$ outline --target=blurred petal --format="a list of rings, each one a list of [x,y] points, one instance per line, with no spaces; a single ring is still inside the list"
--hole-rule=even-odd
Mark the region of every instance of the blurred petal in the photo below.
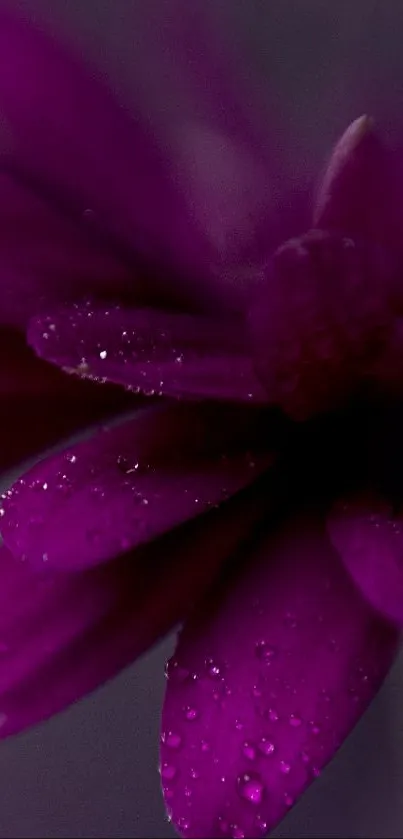
[[[254,372],[242,324],[185,315],[178,315],[150,310],[129,310],[118,307],[99,309],[90,304],[83,304],[35,319],[31,322],[28,337],[29,342],[40,356],[71,372],[120,384],[139,392],[178,397],[203,398],[263,403],[268,399]]]
[[[167,807],[181,835],[195,837],[235,836],[258,837],[268,833],[327,762],[363,713],[391,664],[396,648],[397,632],[376,616],[357,592],[327,540],[320,520],[306,518],[290,521],[261,545],[255,558],[249,557],[237,576],[226,581],[214,601],[204,603],[185,626],[168,671],[169,677],[163,715],[161,773]]]
[[[180,524],[218,505],[251,483],[272,461],[272,456],[257,442],[254,450],[246,450],[244,418],[231,413],[166,406],[162,408],[142,411],[133,419],[98,433],[90,439],[37,464],[7,492],[4,502],[1,532],[8,547],[14,554],[40,566],[44,563],[69,570],[96,565],[132,548],[150,541]],[[245,432],[254,428],[247,424]]]
[[[327,524],[328,532],[332,542],[348,571],[362,594],[374,608],[386,618],[401,626],[403,625],[403,535],[402,518],[399,513],[395,514],[390,504],[375,496],[363,495],[350,499],[342,500],[334,506],[328,518]]]
[[[196,597],[203,594],[220,565],[234,550],[238,542],[244,538],[256,516],[256,505],[241,505],[235,499],[222,510],[213,512],[146,548],[106,566],[75,574],[53,573],[44,567],[41,573],[35,572],[28,563],[18,563],[3,546],[0,551],[0,737],[7,736],[47,718],[94,689],[130,663],[183,617]]]
[[[393,155],[383,144],[371,120],[365,115],[352,122],[334,148],[319,188],[314,215],[314,226],[329,230],[337,230],[354,237],[357,237],[402,251],[403,209],[403,184]]]
[[[62,303],[82,296],[85,291],[118,295],[127,289],[134,280],[131,276],[129,270],[110,253],[102,242],[92,233],[90,223],[75,223],[9,174],[0,172],[0,263],[1,267],[0,300],[0,318],[2,323],[25,327],[29,316],[56,302]]]
[[[167,135],[176,178],[210,251],[211,267],[224,296],[232,308],[241,304],[251,287],[262,280],[261,268],[271,251],[293,228],[297,191],[294,177],[292,201],[286,196],[286,155],[283,151],[278,91],[270,95],[270,80],[263,81],[251,72],[251,64],[242,52],[235,49],[232,38],[225,32],[217,14],[204,2],[197,0],[190,4],[183,0],[174,0],[168,4],[150,3],[141,23],[147,47],[147,74],[150,62],[156,75],[172,92],[172,118],[167,123]]]
[[[61,203],[72,209],[79,218],[90,211],[96,226],[111,233],[121,243],[164,271],[163,278],[154,278],[149,290],[149,300],[161,286],[174,298],[177,291],[170,274],[168,283],[168,266],[181,269],[186,279],[180,285],[180,292],[191,301],[205,301],[211,292],[205,279],[203,287],[189,282],[189,270],[202,275],[206,256],[204,243],[191,219],[191,213],[172,178],[167,162],[165,137],[161,139],[161,148],[157,149],[149,128],[147,112],[142,124],[133,122],[124,108],[118,105],[93,70],[84,68],[66,49],[38,30],[2,10],[0,18],[0,111],[9,122],[12,140],[12,156],[22,171],[48,187]]]

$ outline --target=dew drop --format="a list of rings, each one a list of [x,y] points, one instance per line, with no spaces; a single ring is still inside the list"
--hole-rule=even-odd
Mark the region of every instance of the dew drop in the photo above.
[[[229,829],[229,825],[228,823],[223,817],[219,816],[218,819],[218,824],[220,832],[224,835],[228,833]]]
[[[309,725],[312,733],[313,734],[316,736],[320,734],[320,728],[314,721],[310,721]]]
[[[285,792],[284,799],[285,803],[287,807],[292,807],[294,803],[294,799],[290,794],[286,793]]]
[[[301,727],[302,723],[302,719],[298,716],[294,714],[291,714],[289,720],[290,725],[295,728]]]
[[[195,707],[191,706],[186,706],[184,709],[185,719],[190,722],[197,720],[199,716],[199,712],[198,711]]]
[[[67,454],[66,455],[66,460],[71,463],[74,464],[75,464],[77,460],[77,456],[75,454],[69,453]]]
[[[170,764],[166,763],[165,763],[163,764],[162,764],[160,772],[161,772],[161,777],[165,780],[172,780],[176,777],[177,773],[177,771],[176,767]]]
[[[254,805],[259,805],[262,800],[264,792],[264,785],[259,775],[255,773],[244,773],[239,776],[237,781],[239,794],[244,799]]]
[[[101,350],[103,351],[100,351],[99,355],[101,359],[101,360],[105,360],[107,357],[107,351],[105,350]]]
[[[222,676],[222,668],[220,664],[216,662],[213,658],[207,658],[205,661],[205,666],[208,676],[212,679],[220,679]]]
[[[262,692],[258,685],[254,685],[252,689],[252,696],[255,698],[259,698],[262,696]]]
[[[244,724],[241,720],[237,719],[235,721],[235,726],[236,730],[240,731],[244,729]]]
[[[192,780],[197,780],[200,776],[199,772],[193,767],[191,767],[189,773]]]
[[[303,763],[307,764],[310,762],[310,758],[306,751],[302,751],[301,754],[301,759]]]
[[[185,817],[180,817],[178,820],[178,826],[180,830],[186,833],[190,830],[191,824],[189,820]]]
[[[185,786],[184,789],[184,793],[185,797],[189,799],[190,798],[192,797],[192,791],[189,786]]]
[[[253,744],[247,741],[243,744],[242,751],[242,752],[245,758],[253,762],[256,758],[256,750]]]
[[[279,716],[277,712],[273,709],[269,709],[268,714],[269,721],[276,722],[279,720]]]
[[[269,828],[268,823],[261,817],[263,816],[258,815],[255,820],[255,826],[257,830],[263,834],[267,833]]]
[[[289,774],[291,767],[288,763],[282,760],[281,762],[280,760],[280,770],[282,773],[283,774]]]
[[[272,755],[275,750],[275,746],[268,738],[262,737],[258,744],[258,749],[261,754],[266,757]]]
[[[231,825],[230,827],[231,835],[232,839],[245,839],[245,834],[241,828],[237,825]]]
[[[317,766],[313,766],[311,769],[312,775],[316,778],[320,776],[321,772],[321,771]]]
[[[201,743],[201,751],[205,753],[209,752],[211,749],[211,747],[208,741],[204,740],[202,740]]]
[[[180,666],[179,663],[175,657],[171,657],[167,662],[165,666],[165,675],[166,679],[172,682],[180,684],[184,682],[188,679],[190,674],[189,670],[185,668]]]
[[[164,744],[169,748],[174,749],[179,749],[182,743],[182,737],[178,734],[171,731],[163,732],[161,739]]]
[[[262,640],[257,642],[255,646],[255,654],[259,661],[270,664],[272,660],[276,653],[276,651],[274,647],[270,645],[267,641]]]

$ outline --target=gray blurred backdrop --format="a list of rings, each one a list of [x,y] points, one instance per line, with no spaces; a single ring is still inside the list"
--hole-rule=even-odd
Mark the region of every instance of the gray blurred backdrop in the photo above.
[[[163,686],[163,664],[173,640],[160,646],[116,680],[52,722],[0,746],[0,837],[11,837],[170,837],[174,835],[164,816],[157,772],[158,728]],[[230,39],[244,41],[255,69],[282,95],[287,111],[289,152],[293,167],[301,176],[315,173],[331,142],[348,121],[363,112],[372,112],[382,120],[385,130],[398,136],[403,120],[403,1],[395,0],[215,0],[216,13],[223,17]],[[279,837],[403,837],[403,661],[401,657],[374,704],[335,759],[273,835]],[[16,0],[7,3],[24,10],[26,15],[47,21],[56,28],[60,25],[77,44],[108,72],[119,97],[135,106],[134,79],[141,58],[141,40],[132,19],[175,7],[174,0]],[[149,68],[150,108],[175,107],[174,94],[155,73],[155,68]]]

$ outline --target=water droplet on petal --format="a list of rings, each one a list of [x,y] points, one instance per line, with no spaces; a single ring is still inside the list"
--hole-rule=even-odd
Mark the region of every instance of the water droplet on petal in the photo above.
[[[246,741],[243,745],[242,752],[245,758],[253,762],[256,758],[256,751],[255,746],[251,743]]]
[[[310,762],[310,758],[306,751],[302,751],[301,754],[301,758],[303,762],[303,763],[307,764]]]
[[[177,771],[176,767],[172,765],[167,763],[163,763],[160,770],[161,776],[164,780],[172,780],[176,777],[177,773]]]
[[[231,835],[232,839],[245,839],[245,834],[241,828],[237,825],[231,825],[230,827]]]
[[[264,785],[259,775],[255,773],[244,773],[239,776],[237,781],[238,785],[238,790],[241,797],[254,805],[259,805],[262,800],[264,792]]]
[[[237,719],[235,721],[235,728],[239,731],[243,730],[244,728],[244,724],[241,720]]]
[[[280,760],[280,771],[284,774],[289,774],[291,768],[290,764],[282,760],[281,762]]]
[[[269,721],[276,722],[279,720],[279,716],[277,712],[273,709],[269,709],[268,714]]]
[[[284,800],[287,807],[292,807],[294,803],[294,799],[290,794],[286,793],[284,797]]]
[[[198,710],[195,707],[191,706],[186,706],[184,709],[185,719],[190,722],[194,721],[198,718],[199,714]]]
[[[180,830],[186,833],[190,830],[191,824],[189,820],[185,817],[182,817],[178,819],[178,826]]]
[[[212,679],[220,679],[222,676],[222,666],[218,663],[212,658],[207,658],[205,661],[205,667],[207,671],[208,676]]]
[[[161,738],[163,743],[169,748],[175,749],[179,749],[182,743],[182,737],[178,734],[171,731],[163,732]]]
[[[321,772],[321,771],[318,767],[314,766],[311,769],[312,775],[316,778],[320,776]]]
[[[262,692],[258,685],[254,685],[252,689],[252,696],[255,698],[259,698],[262,696]]]
[[[275,750],[275,746],[268,738],[262,737],[258,744],[258,749],[261,754],[266,757],[272,755]]]
[[[266,664],[270,664],[272,660],[276,653],[276,651],[274,647],[270,645],[267,641],[262,640],[257,642],[255,646],[255,654],[258,659]]]
[[[208,741],[204,740],[202,740],[201,743],[201,748],[202,752],[206,753],[210,751],[211,749],[211,747]]]
[[[198,771],[193,767],[191,767],[189,773],[192,780],[197,780],[200,776]]]
[[[261,832],[262,834],[266,834],[267,833],[269,828],[268,823],[261,817],[263,816],[258,815],[255,820],[255,825],[257,830]]]
[[[229,824],[223,817],[219,816],[218,819],[218,823],[219,829],[222,834],[227,834],[229,830]]]
[[[298,716],[294,714],[291,714],[290,717],[289,722],[291,726],[295,728],[300,727],[302,723],[302,719]]]
[[[167,661],[165,668],[165,677],[170,681],[178,683],[183,683],[188,679],[189,675],[189,670],[185,668],[180,666],[178,661],[173,657]]]
[[[310,721],[309,725],[312,733],[313,734],[316,736],[319,734],[320,734],[320,728],[314,721]]]

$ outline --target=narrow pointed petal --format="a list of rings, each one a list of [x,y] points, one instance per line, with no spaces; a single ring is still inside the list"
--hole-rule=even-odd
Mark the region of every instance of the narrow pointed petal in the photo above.
[[[403,223],[402,181],[395,156],[383,144],[372,120],[365,115],[352,122],[334,148],[318,190],[314,215],[314,223],[316,227],[329,230],[337,230],[353,237],[357,237],[402,251],[401,234]]]
[[[27,563],[18,563],[3,546],[0,551],[0,738],[8,736],[49,717],[96,688],[130,663],[183,618],[196,598],[204,593],[221,564],[232,554],[238,542],[245,538],[256,517],[256,505],[242,506],[235,499],[222,511],[215,511],[206,518],[198,520],[144,549],[106,566],[75,574],[63,574],[44,568],[40,574]]]
[[[114,293],[117,297],[123,290],[126,294],[134,279],[126,265],[111,253],[94,233],[88,221],[80,220],[76,223],[11,175],[3,172],[0,177],[0,323],[24,328],[33,313],[40,312],[52,305],[81,297],[85,291],[102,295]]]
[[[249,557],[237,577],[228,578],[214,600],[201,606],[185,626],[170,666],[162,723],[161,773],[167,807],[180,834],[186,837],[263,837],[270,831],[330,759],[368,705],[390,666],[396,648],[397,632],[378,617],[357,592],[316,518],[287,521],[280,531],[262,541],[256,557]]]
[[[70,372],[101,380],[120,384],[137,392],[175,397],[215,399],[264,404],[268,399],[255,374],[241,323],[147,310],[129,310],[118,307],[100,309],[88,304],[32,319],[27,338],[38,355]]]
[[[399,626],[403,627],[403,525],[402,516],[398,513],[394,513],[390,504],[376,496],[367,494],[339,501],[333,508],[327,520],[327,529],[332,542],[345,566],[363,596],[379,613]]]
[[[234,414],[193,410],[185,406],[169,407],[140,411],[135,418],[100,432],[88,440],[37,464],[8,491],[4,499],[1,531],[5,542],[13,554],[41,567],[43,563],[68,570],[92,566],[109,560],[121,553],[152,540],[180,524],[217,506],[248,485],[272,462],[273,456],[263,449],[247,450],[245,446],[245,429]]]

